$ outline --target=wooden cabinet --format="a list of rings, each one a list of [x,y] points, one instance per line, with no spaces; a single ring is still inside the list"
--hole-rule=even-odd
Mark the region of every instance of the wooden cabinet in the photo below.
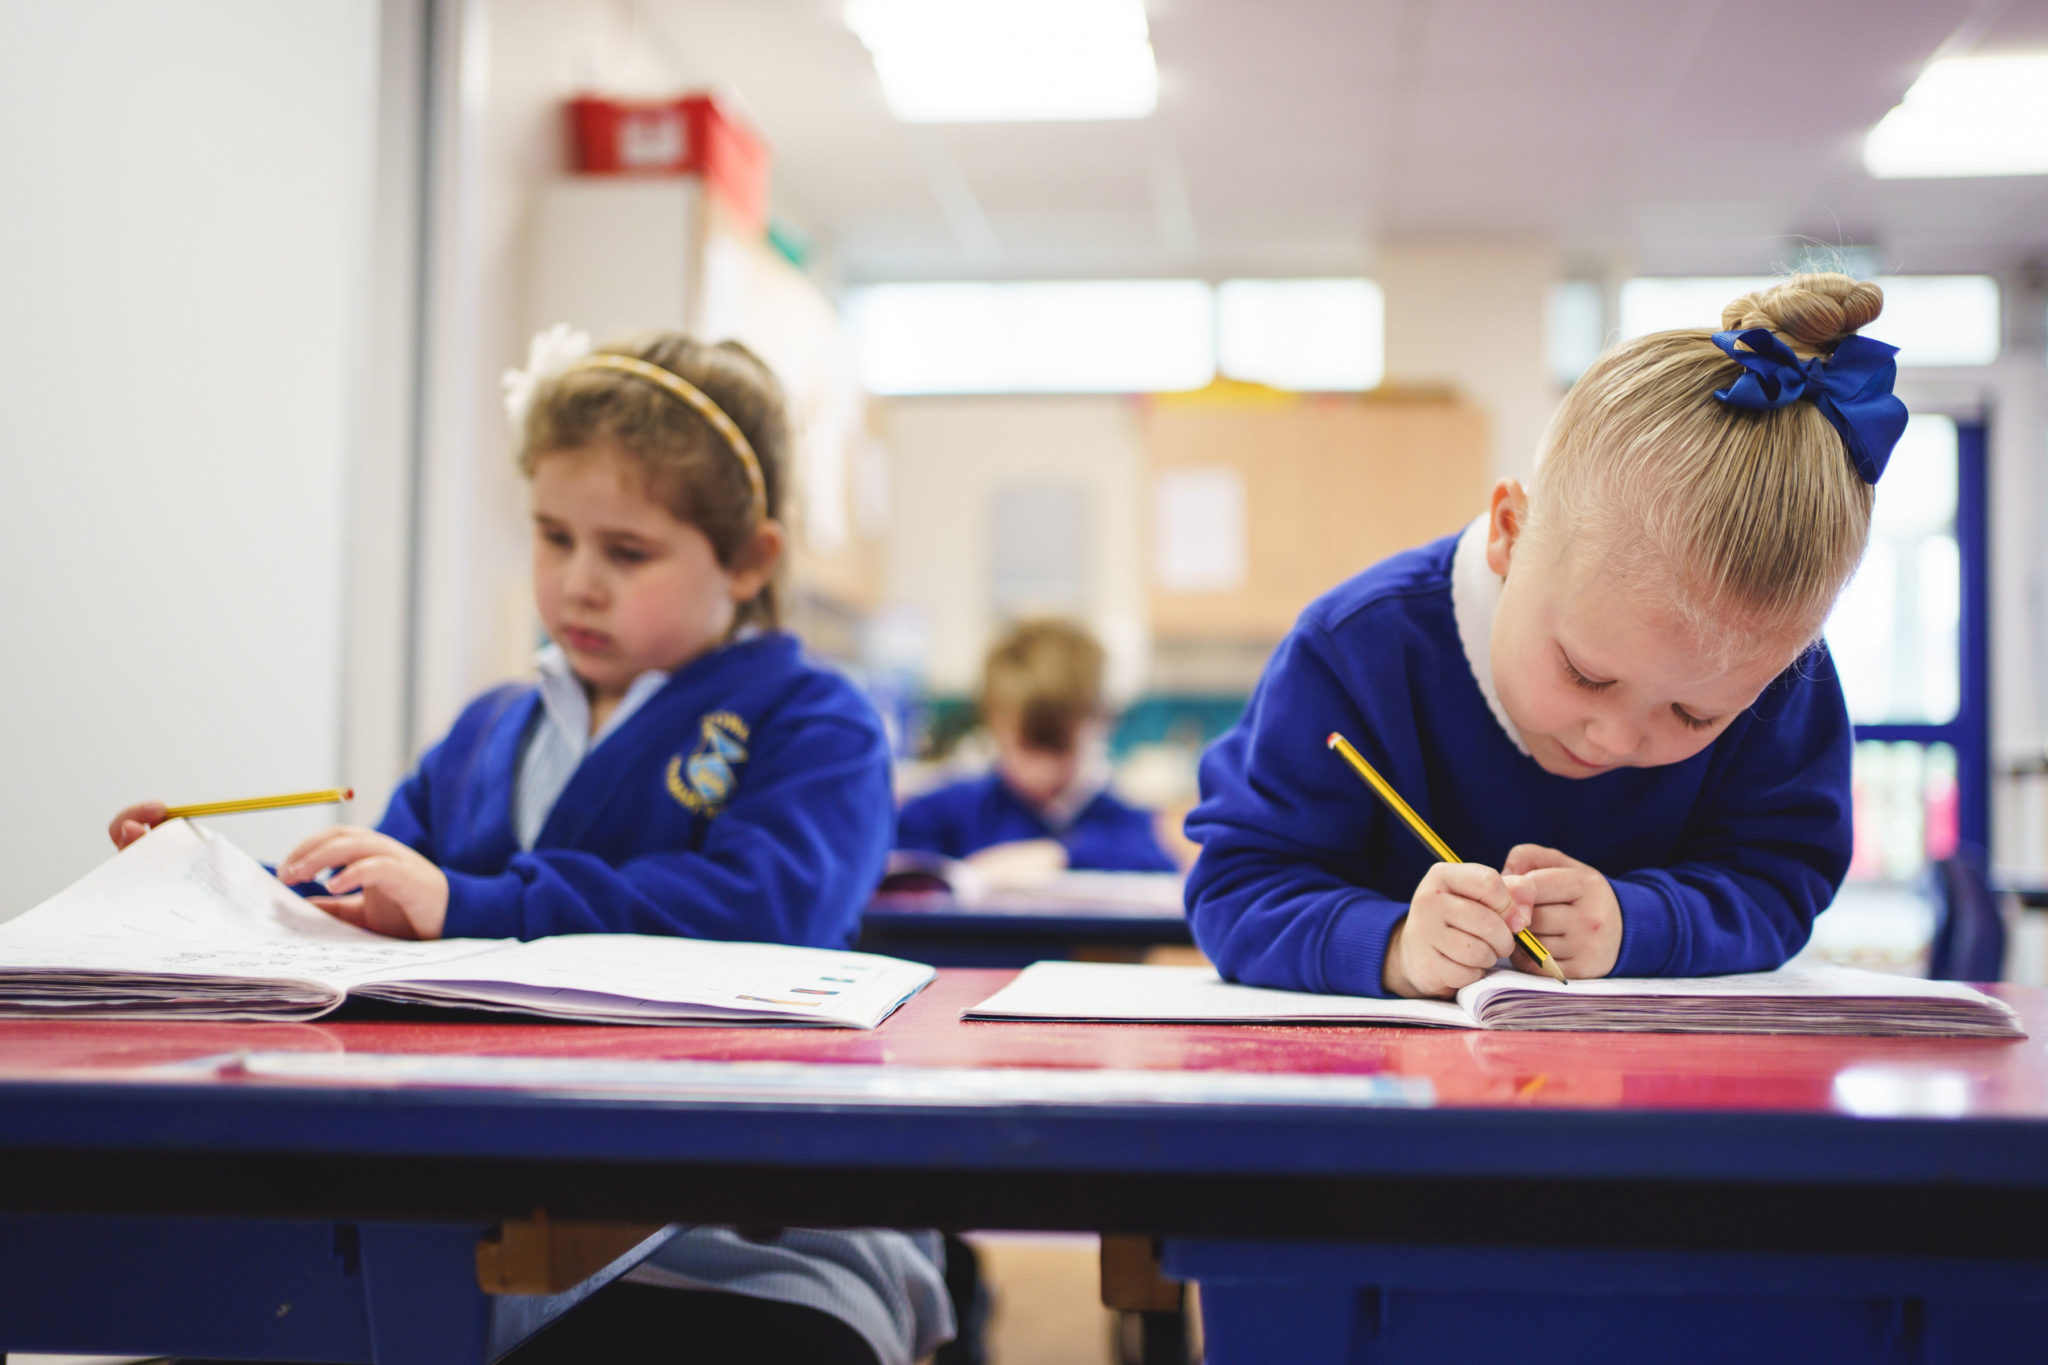
[[[1144,421],[1150,507],[1145,530],[1152,630],[1157,640],[1277,641],[1312,598],[1390,553],[1454,531],[1482,511],[1492,481],[1486,419],[1478,409],[1449,397],[1291,398],[1283,395],[1195,396],[1154,399]],[[1201,498],[1178,496],[1200,483]]]

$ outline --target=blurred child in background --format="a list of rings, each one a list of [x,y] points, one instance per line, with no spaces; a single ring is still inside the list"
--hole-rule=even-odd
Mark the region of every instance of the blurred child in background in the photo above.
[[[1105,654],[1099,643],[1082,627],[1059,619],[1024,621],[1002,637],[987,656],[977,703],[996,748],[995,770],[985,776],[948,785],[905,803],[898,821],[897,848],[941,854],[1002,872],[1074,870],[1172,872],[1179,868],[1158,839],[1154,814],[1122,802],[1108,790],[1107,736],[1109,721],[1103,693]]]

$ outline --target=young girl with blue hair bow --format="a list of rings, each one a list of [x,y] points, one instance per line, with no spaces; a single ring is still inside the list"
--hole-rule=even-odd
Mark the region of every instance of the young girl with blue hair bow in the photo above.
[[[1390,557],[1312,603],[1270,662],[1241,722],[1206,754],[1188,833],[1203,846],[1187,890],[1195,939],[1228,978],[1269,987],[1373,995],[1448,996],[1506,959],[1534,971],[1511,935],[1529,928],[1569,977],[1699,975],[1772,968],[1798,952],[1844,876],[1851,852],[1850,720],[1819,629],[1865,549],[1876,482],[1907,418],[1893,391],[1895,349],[1857,334],[1881,311],[1881,289],[1837,274],[1803,274],[1730,303],[1719,329],[1645,335],[1605,352],[1569,392],[1547,430],[1532,487],[1501,479],[1484,514],[1457,535]],[[1469,864],[1436,863],[1324,745],[1331,731],[1344,733]]]

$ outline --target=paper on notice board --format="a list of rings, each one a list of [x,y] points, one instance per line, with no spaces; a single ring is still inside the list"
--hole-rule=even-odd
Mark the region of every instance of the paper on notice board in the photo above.
[[[1185,593],[1232,591],[1241,587],[1246,579],[1246,500],[1243,478],[1237,470],[1221,466],[1161,470],[1155,481],[1155,579],[1162,590]]]

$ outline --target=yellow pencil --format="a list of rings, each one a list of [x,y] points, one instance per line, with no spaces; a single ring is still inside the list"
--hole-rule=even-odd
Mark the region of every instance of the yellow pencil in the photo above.
[[[352,800],[353,788],[323,790],[172,807],[166,809],[166,819],[188,818],[320,804],[334,804]]]
[[[1349,742],[1341,734],[1333,732],[1328,737],[1327,744],[1344,758],[1375,793],[1442,862],[1452,863],[1462,861]],[[1563,984],[1568,980],[1548,952],[1532,933],[1525,929],[1514,934],[1516,941],[1544,972]]]

